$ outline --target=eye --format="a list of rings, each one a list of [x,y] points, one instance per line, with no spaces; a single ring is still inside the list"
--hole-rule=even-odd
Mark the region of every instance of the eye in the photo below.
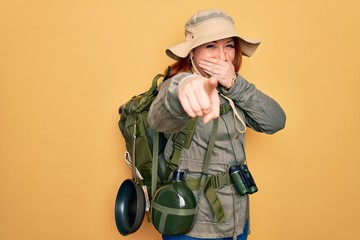
[[[215,44],[210,44],[206,45],[206,49],[207,48],[211,49],[209,48],[215,48]]]
[[[232,42],[231,44],[227,44],[226,47],[229,48],[235,48],[234,44]]]

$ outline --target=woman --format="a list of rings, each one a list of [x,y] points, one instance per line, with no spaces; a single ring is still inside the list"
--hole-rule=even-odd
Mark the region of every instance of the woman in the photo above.
[[[187,179],[198,179],[202,176],[206,152],[212,128],[211,120],[218,119],[218,127],[216,135],[215,144],[208,169],[208,178],[227,175],[231,166],[245,163],[244,137],[247,126],[257,131],[272,134],[284,128],[286,116],[280,105],[242,77],[238,72],[241,65],[242,55],[250,57],[258,47],[259,42],[246,40],[237,34],[232,18],[220,10],[205,10],[197,13],[191,17],[185,26],[185,41],[166,50],[166,54],[176,61],[171,67],[169,79],[163,82],[159,88],[159,92],[150,109],[148,119],[150,126],[158,131],[170,134],[176,133],[183,129],[191,118],[198,117],[195,131],[190,147],[182,150],[178,168],[185,171]],[[200,193],[195,222],[190,232],[185,235],[169,236],[163,236],[164,239],[246,239],[248,232],[248,199],[247,194],[241,196],[231,181],[215,188],[217,198],[221,204],[220,210],[209,203],[209,198],[202,193],[194,192],[197,197]],[[171,136],[164,152],[166,160],[169,161],[174,150]],[[230,105],[230,110],[221,112],[219,107],[224,104]]]

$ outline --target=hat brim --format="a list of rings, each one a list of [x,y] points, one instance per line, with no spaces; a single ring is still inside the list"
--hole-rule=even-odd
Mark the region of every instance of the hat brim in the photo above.
[[[217,38],[213,36],[212,35],[212,39],[200,39],[196,41],[189,41],[178,44],[170,48],[166,49],[166,54],[171,58],[177,61],[188,56],[191,50],[205,43],[214,41],[227,38],[230,37],[236,37],[240,39],[240,47],[243,55],[250,57],[252,56],[258,47],[261,42],[256,40],[252,40],[237,36],[232,35],[230,36],[226,36],[222,35],[221,37]]]
[[[253,40],[242,38],[244,37],[239,37],[240,41],[240,47],[243,55],[248,56],[246,57],[251,57],[257,49],[261,42],[257,40]]]
[[[179,60],[182,58],[183,58],[187,57],[190,52],[194,47],[194,43],[192,42],[185,42],[178,44],[170,48],[166,49],[166,55],[175,60]]]

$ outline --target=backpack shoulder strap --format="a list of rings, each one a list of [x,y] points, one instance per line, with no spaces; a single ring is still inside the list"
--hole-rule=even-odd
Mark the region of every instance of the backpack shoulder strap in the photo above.
[[[172,157],[168,165],[166,176],[167,177],[169,176],[171,172],[178,168],[180,156],[181,156],[181,152],[183,148],[189,148],[196,128],[196,124],[198,119],[197,117],[190,119],[189,121],[185,128],[178,133],[173,136],[174,150]]]
[[[153,146],[152,153],[153,151],[152,157],[153,155],[152,164],[152,171],[151,188],[151,197],[153,198],[155,193],[157,184],[158,168],[158,157],[159,139],[159,134],[158,132],[154,132],[153,141]]]
[[[143,94],[143,95],[136,109],[137,112],[139,113],[143,111],[144,109],[148,108],[157,94],[156,91],[157,91],[158,81],[161,77],[165,77],[164,76],[163,74],[158,74],[153,78],[152,83],[152,84],[149,90]]]
[[[200,182],[199,191],[200,193],[203,189],[205,185],[205,183],[208,177],[208,170],[213,152],[215,144],[216,137],[218,128],[218,122],[219,118],[217,118],[213,120],[213,124],[211,134],[209,141],[207,150],[205,158],[205,161],[203,169],[203,173]]]

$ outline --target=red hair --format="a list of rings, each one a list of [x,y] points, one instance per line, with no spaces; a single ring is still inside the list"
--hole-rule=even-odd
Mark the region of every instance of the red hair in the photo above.
[[[191,64],[189,58],[189,54],[188,56],[177,61],[170,66],[170,71],[168,77],[169,78],[170,78],[177,74],[181,72],[190,72],[191,68]],[[233,62],[236,74],[240,70],[242,62],[242,53],[240,45],[240,39],[238,38],[233,38],[234,41],[235,55]],[[164,75],[165,75],[168,70],[167,68]]]

